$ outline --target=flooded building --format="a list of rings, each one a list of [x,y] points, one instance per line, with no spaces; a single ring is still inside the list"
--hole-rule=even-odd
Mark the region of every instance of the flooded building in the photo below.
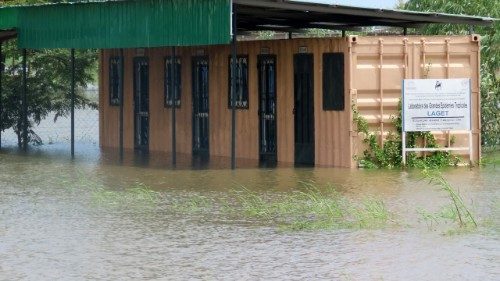
[[[402,80],[413,78],[471,78],[473,158],[476,162],[480,157],[480,87],[479,83],[480,39],[478,35],[450,36],[406,36],[406,29],[429,23],[446,24],[490,25],[493,19],[456,15],[373,9],[289,1],[254,0],[148,0],[144,1],[109,1],[0,9],[0,41],[16,37],[21,49],[66,48],[100,48],[99,68],[100,146],[109,148],[171,153],[174,162],[177,154],[207,156],[230,157],[234,168],[238,159],[324,166],[356,167],[355,156],[363,154],[364,144],[354,121],[356,114],[364,117],[382,145],[389,134],[395,131],[392,120],[398,113]],[[346,35],[346,32],[363,26],[383,26],[400,27],[402,34],[397,36],[366,36]],[[237,35],[255,31],[276,31],[290,33],[287,39],[241,41]],[[294,38],[298,30],[316,28],[342,31],[342,36],[319,38]],[[469,132],[434,132],[443,146],[469,142]]]

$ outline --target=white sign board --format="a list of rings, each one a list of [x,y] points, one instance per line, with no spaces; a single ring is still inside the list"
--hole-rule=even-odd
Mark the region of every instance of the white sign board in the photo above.
[[[445,131],[466,130],[470,131],[471,127],[471,94],[470,79],[407,79],[403,81],[403,102],[402,106],[403,132],[420,131]]]

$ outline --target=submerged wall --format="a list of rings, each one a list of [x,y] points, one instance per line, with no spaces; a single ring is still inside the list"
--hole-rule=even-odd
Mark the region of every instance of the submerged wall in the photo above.
[[[315,143],[316,165],[349,167],[351,160],[349,149],[349,112],[348,108],[349,96],[345,94],[346,111],[322,111],[322,53],[327,52],[345,52],[346,38],[329,38],[327,39],[300,39],[240,42],[238,46],[238,55],[249,55],[249,108],[236,110],[236,153],[238,158],[259,159],[258,94],[257,57],[264,47],[267,53],[276,55],[277,59],[277,157],[280,162],[293,163],[294,159],[294,80],[293,55],[299,52],[299,48],[307,47],[307,53],[314,54],[314,71]],[[210,155],[230,157],[231,144],[231,112],[228,106],[228,63],[230,52],[229,46],[207,46],[209,47],[177,48],[176,53],[182,59],[182,82],[181,107],[177,109],[177,152],[190,154],[192,145],[192,104],[191,61],[193,57],[203,53],[209,57],[210,133]],[[150,142],[149,147],[150,151],[171,152],[171,109],[163,106],[164,84],[164,58],[170,54],[170,48],[153,48],[139,51],[149,58],[150,68]],[[119,50],[102,50],[100,61],[100,126],[100,144],[104,147],[119,147],[119,106],[109,106],[109,57],[119,55]],[[124,64],[125,68],[124,103],[124,144],[126,149],[134,149],[133,91],[133,59],[139,54],[137,49],[126,49]]]
[[[304,52],[313,54],[314,86],[315,165],[323,166],[357,167],[353,157],[362,154],[364,145],[353,124],[351,106],[357,108],[362,116],[368,120],[371,130],[378,133],[382,142],[389,132],[394,131],[391,116],[395,116],[401,95],[402,78],[472,78],[473,137],[474,153],[473,158],[478,161],[480,154],[479,38],[475,36],[441,37],[402,36],[380,37],[360,37],[352,36],[345,38],[298,39],[238,42],[238,54],[249,56],[249,108],[236,110],[236,157],[255,160],[259,159],[259,133],[257,57],[264,49],[266,53],[277,55],[277,157],[279,162],[294,163],[294,54]],[[209,57],[209,149],[210,155],[229,157],[231,149],[231,112],[228,106],[228,63],[230,52],[229,46],[206,46],[208,47],[177,48],[176,54],[181,57],[182,70],[181,107],[177,109],[177,152],[187,154],[192,153],[192,83],[191,78],[192,58],[201,54]],[[164,108],[164,58],[170,54],[170,48],[153,48],[149,49],[124,49],[124,144],[127,149],[134,149],[133,78],[133,57],[144,56],[149,58],[150,151],[171,152],[171,108]],[[100,146],[115,148],[119,147],[119,107],[109,105],[109,57],[119,55],[119,50],[102,50],[100,60]],[[344,99],[345,107],[343,111],[323,111],[323,52],[343,52],[345,56]],[[468,141],[466,132],[435,132],[441,145],[448,145],[453,135],[457,146],[466,146]]]

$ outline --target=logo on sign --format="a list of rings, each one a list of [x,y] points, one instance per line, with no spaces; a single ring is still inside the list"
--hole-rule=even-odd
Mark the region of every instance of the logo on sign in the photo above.
[[[435,88],[435,90],[441,90],[442,88],[442,82],[440,81],[436,81]]]

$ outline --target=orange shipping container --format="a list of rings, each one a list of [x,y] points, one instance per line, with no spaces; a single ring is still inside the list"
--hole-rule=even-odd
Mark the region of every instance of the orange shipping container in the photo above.
[[[262,137],[261,124],[267,120],[276,120],[275,144],[273,148],[278,162],[289,163],[297,162],[298,148],[311,153],[313,164],[321,166],[357,167],[355,156],[364,153],[364,145],[353,121],[353,107],[368,121],[370,130],[378,135],[378,139],[381,145],[390,132],[394,132],[391,118],[397,114],[401,93],[402,80],[406,78],[472,78],[472,98],[473,160],[478,161],[480,154],[479,36],[475,35],[465,36],[381,36],[350,36],[343,38],[319,38],[238,42],[238,54],[248,59],[248,103],[246,108],[238,109],[236,113],[236,157],[258,161],[262,156]],[[210,156],[230,157],[231,112],[228,103],[228,66],[230,51],[229,46],[178,47],[176,53],[181,63],[181,95],[180,106],[176,110],[177,152],[189,155],[193,154],[194,136],[194,121],[197,115],[193,111],[194,101],[193,74],[194,62],[202,56],[208,65],[208,112],[201,114],[208,119],[207,140],[207,150]],[[124,147],[132,150],[135,146],[136,129],[134,107],[135,92],[134,85],[134,63],[136,57],[146,57],[148,65],[148,150],[171,153],[172,145],[172,108],[164,107],[165,77],[165,58],[170,55],[170,48],[152,48],[148,49],[126,49],[124,60]],[[103,50],[101,54],[100,73],[100,144],[104,147],[119,147],[119,108],[109,104],[110,58],[119,54],[119,50]],[[323,96],[324,53],[342,53],[344,61],[343,68],[344,78],[332,77],[336,84],[343,81],[344,97],[344,110],[325,110]],[[262,114],[262,80],[259,80],[264,58],[274,60],[276,89],[273,115]],[[468,132],[433,132],[442,146],[468,146]],[[297,91],[309,91],[311,102],[304,114],[309,114],[312,123],[297,125],[296,119],[302,102],[297,96]],[[298,135],[309,131],[312,145],[306,149],[300,145]],[[297,81],[304,77],[308,88],[297,87]],[[303,67],[311,69],[306,74]]]

